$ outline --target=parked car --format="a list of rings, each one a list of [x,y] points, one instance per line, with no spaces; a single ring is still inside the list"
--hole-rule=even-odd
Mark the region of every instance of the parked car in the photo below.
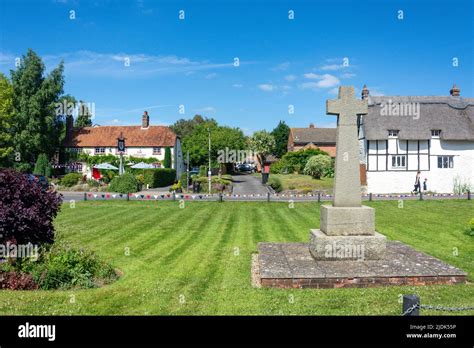
[[[29,174],[27,176],[29,181],[34,183],[40,186],[43,191],[44,191],[48,190],[49,186],[49,183],[47,177],[41,175]]]
[[[249,173],[253,173],[255,170],[253,166],[247,163],[245,163],[237,165],[237,169],[238,171],[243,173],[245,172]]]

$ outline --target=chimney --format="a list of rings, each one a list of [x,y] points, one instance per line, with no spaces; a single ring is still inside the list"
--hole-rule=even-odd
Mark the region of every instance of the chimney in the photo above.
[[[450,95],[454,97],[459,97],[460,95],[460,90],[454,83],[453,86],[451,90],[450,91]]]
[[[312,123],[310,123],[309,126],[309,128],[315,128],[315,125]]]
[[[364,84],[361,94],[362,100],[368,99],[369,95],[369,91],[366,85]]]
[[[148,112],[146,111],[144,111],[144,113],[142,117],[142,128],[148,128],[149,126],[149,119]]]

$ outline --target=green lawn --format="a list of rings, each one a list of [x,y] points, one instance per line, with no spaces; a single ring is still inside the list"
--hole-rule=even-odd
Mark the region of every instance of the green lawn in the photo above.
[[[0,313],[19,315],[71,315],[88,314],[123,315],[172,314],[191,315],[210,314],[289,315],[293,314],[312,315],[398,315],[402,312],[399,298],[402,294],[417,293],[424,304],[451,306],[474,306],[474,285],[414,287],[410,286],[357,289],[255,289],[250,286],[250,266],[251,256],[260,241],[287,242],[307,241],[310,228],[319,227],[319,205],[315,203],[295,203],[293,210],[285,203],[247,202],[187,202],[182,210],[177,202],[77,202],[75,209],[65,204],[56,221],[59,238],[94,249],[123,273],[122,277],[113,284],[97,289],[58,291],[0,291]],[[406,201],[403,208],[397,208],[398,201],[372,202],[368,205],[376,208],[377,229],[391,239],[400,240],[468,272],[470,280],[474,280],[474,238],[464,233],[468,219],[474,216],[474,202],[466,201]],[[423,315],[452,313],[422,311]],[[125,256],[125,248],[130,248],[130,256]],[[453,248],[457,248],[459,255],[453,255]],[[474,311],[462,313],[473,315]]]
[[[328,194],[332,193],[333,185],[333,178],[328,178],[324,177],[319,180],[315,179],[308,175],[296,174],[270,174],[270,177],[276,177],[280,179],[282,183],[283,190],[296,190],[305,193],[313,191],[327,191]]]

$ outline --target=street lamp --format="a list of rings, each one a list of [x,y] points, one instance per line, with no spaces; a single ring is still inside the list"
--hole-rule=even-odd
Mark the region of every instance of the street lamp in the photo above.
[[[208,157],[209,161],[208,174],[208,191],[210,195],[211,193],[211,137],[210,128],[208,128],[208,136],[209,150]]]

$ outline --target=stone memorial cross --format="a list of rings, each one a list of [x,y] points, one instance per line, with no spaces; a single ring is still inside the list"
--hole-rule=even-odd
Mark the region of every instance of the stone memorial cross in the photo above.
[[[326,101],[326,113],[332,115],[338,115],[338,119],[336,143],[335,175],[333,205],[335,207],[361,207],[359,145],[357,123],[357,115],[368,114],[368,107],[367,100],[359,100],[354,98],[354,88],[351,86],[340,86],[338,99]]]

